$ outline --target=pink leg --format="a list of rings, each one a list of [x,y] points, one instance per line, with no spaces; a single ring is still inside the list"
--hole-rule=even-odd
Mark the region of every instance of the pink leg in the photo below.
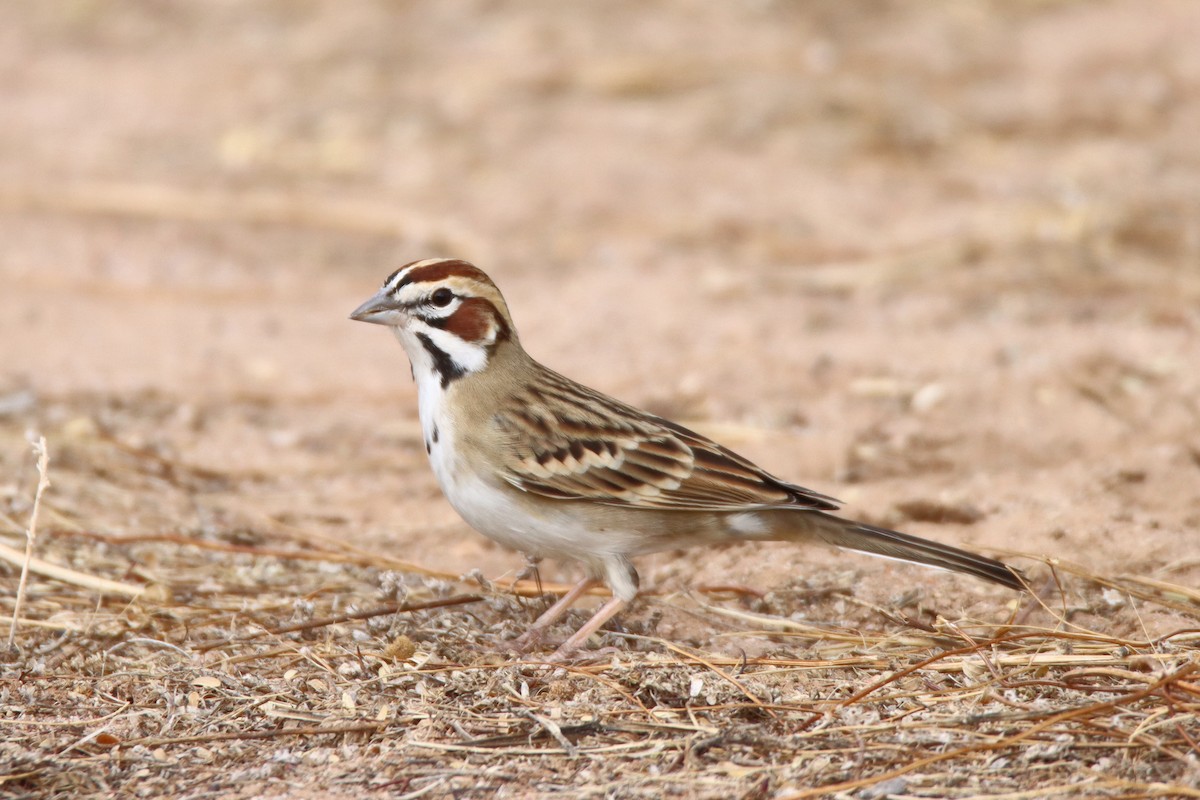
[[[549,660],[553,662],[563,661],[573,654],[605,623],[625,608],[628,604],[619,598],[614,596],[597,610],[595,614],[577,631],[569,638],[550,656]]]
[[[520,652],[525,652],[535,646],[540,642],[544,630],[556,621],[589,589],[600,582],[591,578],[586,578],[575,585],[532,623],[528,630],[512,642],[513,646]]]

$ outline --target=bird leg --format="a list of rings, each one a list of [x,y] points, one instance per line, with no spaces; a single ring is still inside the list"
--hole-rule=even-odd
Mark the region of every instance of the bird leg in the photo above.
[[[552,662],[565,661],[571,656],[604,624],[626,607],[628,603],[618,597],[614,596],[600,607],[592,617],[551,655],[548,660]]]
[[[528,652],[539,644],[546,629],[556,621],[589,589],[600,582],[592,578],[585,578],[570,589],[535,620],[526,632],[510,643],[520,653]]]

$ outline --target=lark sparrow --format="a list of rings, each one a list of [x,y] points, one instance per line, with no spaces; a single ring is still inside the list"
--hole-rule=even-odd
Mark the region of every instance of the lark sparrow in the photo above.
[[[869,553],[967,573],[1016,589],[1025,588],[1019,573],[1002,562],[946,545],[831,515],[838,507],[835,499],[776,478],[741,456],[699,434],[579,384],[541,365],[523,350],[502,294],[484,272],[461,259],[430,259],[411,263],[390,274],[380,290],[352,313],[351,319],[390,326],[411,361],[425,446],[436,478],[449,502],[469,525],[493,540],[531,556],[575,559],[585,565],[588,576],[543,614],[517,643],[526,648],[536,644],[544,630],[590,587],[603,580],[614,596],[551,657],[565,659],[636,596],[639,580],[630,558],[646,553],[725,541],[817,541]]]

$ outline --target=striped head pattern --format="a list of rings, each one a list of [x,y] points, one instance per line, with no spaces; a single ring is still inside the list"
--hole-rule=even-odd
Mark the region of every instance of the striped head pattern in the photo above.
[[[426,259],[405,265],[390,275],[379,291],[351,314],[351,319],[391,326],[415,366],[426,363],[439,374],[443,389],[460,376],[485,368],[491,350],[501,342],[517,338],[505,301],[491,279],[481,270],[466,261],[455,259]]]

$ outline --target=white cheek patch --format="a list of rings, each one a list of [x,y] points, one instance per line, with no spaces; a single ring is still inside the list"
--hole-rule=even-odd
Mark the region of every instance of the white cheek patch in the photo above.
[[[488,354],[486,348],[477,344],[468,342],[456,335],[444,330],[421,324],[421,332],[430,339],[437,348],[447,354],[451,360],[465,372],[476,372],[486,366]]]

